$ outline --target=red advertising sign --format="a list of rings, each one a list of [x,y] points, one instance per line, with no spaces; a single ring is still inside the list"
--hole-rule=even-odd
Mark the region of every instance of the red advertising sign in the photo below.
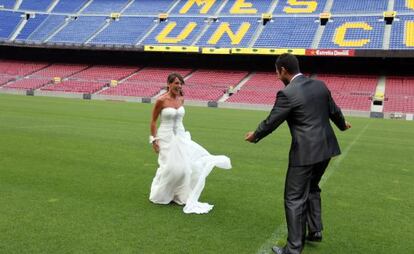
[[[349,57],[351,56],[355,56],[355,50],[349,49],[307,49],[306,51],[306,55],[309,56],[345,56]]]

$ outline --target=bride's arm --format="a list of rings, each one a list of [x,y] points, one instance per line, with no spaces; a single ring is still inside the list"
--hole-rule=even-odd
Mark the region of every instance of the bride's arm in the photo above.
[[[150,131],[151,133],[150,140],[152,136],[152,144],[155,151],[156,152],[158,153],[159,151],[158,141],[156,140],[157,128],[157,120],[162,109],[163,103],[161,100],[157,100],[155,103],[152,113],[152,116],[150,126]]]

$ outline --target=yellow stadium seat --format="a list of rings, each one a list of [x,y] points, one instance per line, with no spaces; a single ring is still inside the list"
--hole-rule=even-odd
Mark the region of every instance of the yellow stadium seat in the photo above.
[[[110,87],[116,87],[118,85],[118,81],[116,80],[111,80],[110,85]]]
[[[159,15],[158,13],[158,18],[160,21],[164,21],[168,19],[168,13],[160,13]]]
[[[121,17],[121,13],[111,13],[110,16],[111,19],[116,20],[120,18]]]
[[[61,77],[54,77],[53,80],[54,83],[56,84],[61,82]]]
[[[320,20],[320,24],[323,26],[325,26],[331,17],[332,16],[331,13],[323,12],[322,14],[321,12],[319,16]]]
[[[397,12],[395,11],[387,11],[383,13],[384,20],[386,21],[386,24],[392,24],[393,21],[397,14]]]
[[[263,25],[267,25],[265,24],[270,21],[272,18],[272,13],[262,13],[262,21]]]

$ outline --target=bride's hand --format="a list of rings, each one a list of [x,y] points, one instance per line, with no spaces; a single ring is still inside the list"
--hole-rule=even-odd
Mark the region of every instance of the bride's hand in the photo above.
[[[159,147],[158,140],[155,140],[152,144],[153,148],[156,153],[159,153]]]

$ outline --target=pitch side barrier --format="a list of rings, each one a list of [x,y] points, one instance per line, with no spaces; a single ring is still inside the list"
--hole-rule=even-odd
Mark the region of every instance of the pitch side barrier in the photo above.
[[[118,45],[83,45],[75,43],[58,43],[54,44],[48,43],[44,43],[40,44],[36,43],[25,43],[23,42],[15,43],[0,41],[0,45],[4,46],[8,46],[16,48],[23,47],[25,48],[66,49],[89,50],[94,51],[122,51],[126,52],[130,51],[139,52],[178,53],[193,54],[240,55],[279,55],[285,53],[291,53],[300,56],[334,57],[365,57],[369,58],[374,57],[397,58],[414,58],[414,50],[391,50],[369,49],[328,49],[280,48],[221,48],[207,47],[185,46],[171,46],[149,45],[138,46]]]

